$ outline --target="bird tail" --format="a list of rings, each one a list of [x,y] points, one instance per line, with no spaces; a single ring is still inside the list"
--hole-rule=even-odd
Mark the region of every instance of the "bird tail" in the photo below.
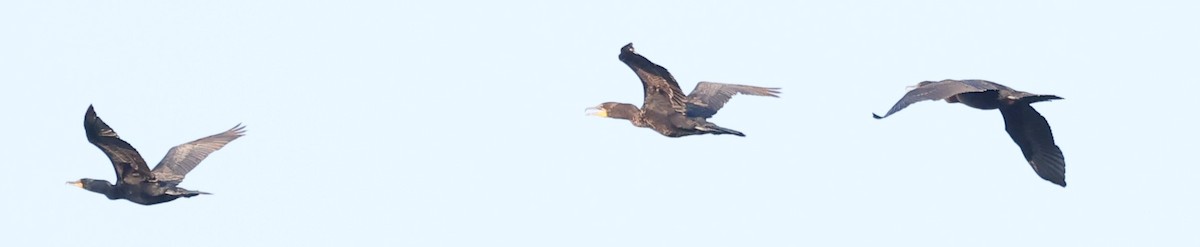
[[[1038,102],[1064,99],[1060,97],[1053,95],[1031,95],[1033,96],[1028,96],[1020,98],[1018,101],[1020,103],[1029,104]]]
[[[735,130],[722,127],[718,126],[714,124],[708,124],[704,126],[697,127],[698,130],[701,130],[711,134],[730,134],[745,137],[743,133]]]
[[[199,195],[211,195],[211,193],[199,191],[186,191],[189,192],[180,196],[182,196],[186,198],[188,198]]]
[[[187,198],[199,195],[211,195],[211,193],[199,191],[189,190],[182,188],[176,187],[172,187],[166,191],[166,194],[173,195],[181,196]]]

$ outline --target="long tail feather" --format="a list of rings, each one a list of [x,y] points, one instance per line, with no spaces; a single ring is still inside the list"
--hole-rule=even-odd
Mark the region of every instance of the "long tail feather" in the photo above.
[[[1059,100],[1064,99],[1058,96],[1052,95],[1035,95],[1031,96],[1021,97],[1018,101],[1025,104],[1029,104],[1038,102],[1054,100]]]
[[[710,124],[701,128],[696,128],[698,129],[706,131],[712,134],[730,134],[745,137],[744,133],[731,129],[718,126],[713,124]]]

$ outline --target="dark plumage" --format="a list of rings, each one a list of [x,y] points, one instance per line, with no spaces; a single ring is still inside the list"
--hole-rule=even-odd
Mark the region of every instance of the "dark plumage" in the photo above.
[[[733,95],[738,94],[778,97],[779,88],[771,88],[710,82],[699,82],[690,94],[684,95],[677,82],[667,70],[636,53],[631,43],[622,47],[619,59],[631,68],[640,79],[644,89],[644,102],[640,109],[632,104],[612,102],[607,102],[588,109],[596,111],[591,114],[596,116],[628,120],[638,127],[650,128],[665,136],[674,137],[702,134],[730,134],[741,136],[746,136],[738,131],[718,126],[705,120],[716,114]]]
[[[1019,147],[1030,165],[1040,177],[1055,184],[1065,187],[1065,160],[1060,148],[1056,145],[1048,121],[1029,105],[1036,102],[1063,99],[1054,95],[1039,95],[1015,90],[999,84],[983,80],[944,80],[939,82],[927,81],[919,83],[916,88],[910,91],[902,98],[883,116],[873,115],[877,120],[886,117],[916,102],[928,100],[944,100],[949,103],[961,103],[977,109],[999,109],[1005,121],[1006,130],[1012,139]]]
[[[144,205],[151,205],[171,201],[181,197],[189,197],[209,193],[189,190],[176,186],[184,179],[185,175],[193,169],[206,157],[230,142],[242,136],[244,131],[240,124],[227,131],[176,146],[170,149],[163,159],[151,170],[136,149],[119,137],[116,132],[99,118],[90,105],[85,114],[84,128],[88,141],[96,146],[108,156],[114,168],[117,179],[115,184],[110,184],[109,181],[85,178],[67,183],[90,191],[103,194],[112,200],[121,199]]]

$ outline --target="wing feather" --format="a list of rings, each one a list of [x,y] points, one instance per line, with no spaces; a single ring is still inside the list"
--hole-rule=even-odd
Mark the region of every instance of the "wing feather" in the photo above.
[[[771,88],[734,84],[730,84],[702,81],[697,84],[691,93],[687,95],[688,99],[688,109],[687,113],[689,117],[699,117],[708,118],[716,114],[734,95],[739,94],[773,97],[779,97],[779,88]]]
[[[914,103],[929,100],[942,100],[958,94],[991,90],[997,90],[1002,87],[997,84],[981,80],[945,80],[936,82],[921,82],[918,87],[909,91],[897,102],[893,106],[883,117],[873,113],[874,118],[879,119],[885,118],[901,110]]]
[[[122,140],[113,129],[106,124],[95,112],[93,106],[89,105],[85,117],[84,125],[86,134],[88,141],[97,147],[106,154],[114,168],[117,179],[117,183],[133,184],[140,183],[150,178],[151,172],[145,161],[135,148],[128,143]]]
[[[623,47],[619,56],[619,59],[632,69],[642,82],[644,90],[644,95],[643,110],[665,110],[669,109],[681,113],[686,113],[687,109],[686,98],[675,79],[665,68],[653,63],[639,54],[635,53],[631,43]]]
[[[1000,109],[1005,121],[1006,129],[1013,141],[1018,145],[1029,164],[1040,177],[1055,184],[1065,187],[1065,159],[1060,149],[1055,143],[1050,126],[1044,117],[1028,104],[1020,103]]]
[[[155,167],[153,171],[155,178],[159,181],[171,182],[169,181],[179,182],[204,159],[212,153],[220,149],[232,141],[244,135],[244,127],[239,124],[234,127],[226,131],[173,147]]]

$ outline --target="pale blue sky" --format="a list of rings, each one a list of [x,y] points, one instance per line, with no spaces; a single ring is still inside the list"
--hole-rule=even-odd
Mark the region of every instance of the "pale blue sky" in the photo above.
[[[1200,168],[1196,162],[1198,69],[1200,5],[1187,1],[793,1],[613,1],[0,1],[0,105],[7,142],[2,145],[0,246],[25,246],[477,246],[1200,246]],[[625,122],[584,116],[583,109],[606,101],[641,102],[640,82],[616,55],[628,41],[651,60],[670,69],[686,91],[702,80],[783,87],[782,99],[738,96],[711,121],[749,135],[668,138]],[[150,206],[114,200],[62,184],[81,177],[114,179],[108,160],[83,136],[82,117],[88,105],[155,164],[170,147],[244,123],[248,134],[209,157],[181,186],[215,194]],[[1035,104],[1048,119],[1067,160],[1067,188],[1038,179],[1004,131],[1000,113],[925,101],[883,121],[868,116],[886,110],[914,83],[942,79],[988,79],[1023,91],[1061,95],[1065,100]]]

